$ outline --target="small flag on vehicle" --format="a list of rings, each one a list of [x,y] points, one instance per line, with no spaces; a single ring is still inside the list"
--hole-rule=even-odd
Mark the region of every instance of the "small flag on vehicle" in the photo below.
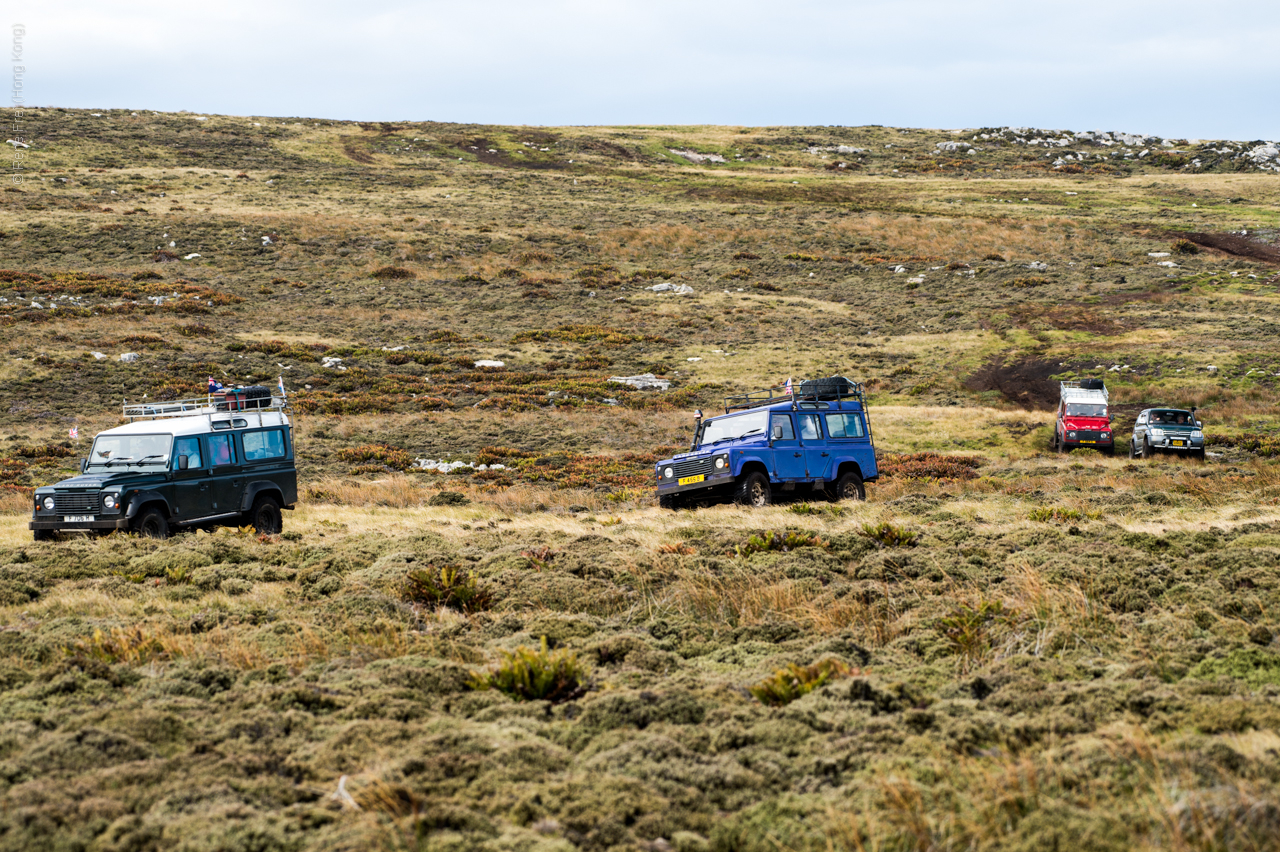
[[[286,395],[285,387],[284,387],[282,375],[278,379],[278,388],[280,392],[281,397],[285,397]]]
[[[784,390],[786,395],[793,395],[792,381],[791,376],[786,381]]]
[[[218,392],[223,390],[223,385],[210,376],[208,379],[208,389],[210,393]]]
[[[69,436],[70,440],[78,440],[79,436],[78,427],[72,426],[69,431]]]

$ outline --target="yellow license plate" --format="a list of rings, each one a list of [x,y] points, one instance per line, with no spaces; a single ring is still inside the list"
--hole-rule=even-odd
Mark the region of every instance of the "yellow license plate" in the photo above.
[[[1085,444],[1092,444],[1096,443],[1095,441],[1091,440],[1082,440],[1078,443]]]
[[[683,477],[678,479],[678,484],[683,486],[684,485],[697,483],[705,480],[705,475],[694,475],[696,476]]]
[[[1178,447],[1184,446],[1184,441],[1179,440],[1175,440],[1171,442],[1173,446],[1180,446]]]

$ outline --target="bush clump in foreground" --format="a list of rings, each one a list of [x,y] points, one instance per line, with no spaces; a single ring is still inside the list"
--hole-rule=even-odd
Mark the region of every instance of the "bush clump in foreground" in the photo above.
[[[883,547],[901,547],[914,546],[917,542],[918,533],[905,529],[888,522],[884,522],[877,524],[864,524],[857,533]]]
[[[750,693],[762,703],[773,706],[783,706],[807,694],[831,680],[848,677],[856,672],[839,660],[827,659],[807,666],[792,664],[777,670],[772,675],[749,687]]]
[[[829,544],[816,536],[804,532],[790,531],[785,533],[779,532],[766,532],[762,536],[750,535],[746,543],[736,548],[736,555],[745,558],[759,552],[787,552],[802,547],[811,547],[828,548]]]
[[[981,466],[985,461],[981,456],[963,455],[947,455],[931,452],[919,452],[921,453],[887,454],[879,461],[879,472],[883,477],[939,481],[949,481],[973,479],[977,476],[975,469]]]
[[[466,613],[472,613],[489,609],[493,604],[493,593],[479,582],[475,575],[455,565],[434,566],[430,565],[425,568],[407,573],[402,589],[402,596],[406,601],[428,606],[447,607]]]
[[[487,673],[475,675],[472,686],[479,689],[494,688],[519,700],[545,700],[556,703],[572,700],[581,696],[585,691],[587,672],[576,653],[568,649],[549,650],[546,636],[542,636],[539,649],[522,646],[511,652],[501,651],[502,660],[495,669]]]

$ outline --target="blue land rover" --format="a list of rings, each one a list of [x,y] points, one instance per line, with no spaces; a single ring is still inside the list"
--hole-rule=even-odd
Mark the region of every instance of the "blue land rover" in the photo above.
[[[811,495],[833,500],[865,499],[864,482],[877,480],[878,472],[863,386],[840,377],[800,382],[792,387],[775,387],[725,399],[725,415],[702,420],[700,415],[691,451],[657,463],[655,467],[659,505],[672,509],[725,499],[752,506],[766,506],[778,495]]]

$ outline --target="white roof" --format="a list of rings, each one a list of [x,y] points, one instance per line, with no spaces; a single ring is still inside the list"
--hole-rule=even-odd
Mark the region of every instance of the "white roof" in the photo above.
[[[1105,390],[1097,389],[1069,388],[1061,388],[1061,395],[1062,399],[1067,402],[1076,402],[1098,404],[1107,404],[1108,400],[1108,395]]]
[[[100,435],[166,434],[176,436],[205,434],[213,431],[213,424],[231,422],[233,429],[288,425],[287,416],[278,410],[251,411],[220,412],[213,414],[197,414],[185,417],[171,417],[153,420],[138,420],[103,431]],[[245,421],[241,425],[235,421]]]

